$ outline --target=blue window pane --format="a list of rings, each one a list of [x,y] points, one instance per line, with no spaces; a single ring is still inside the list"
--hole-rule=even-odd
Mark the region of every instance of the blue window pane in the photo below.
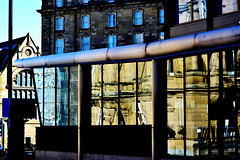
[[[64,43],[63,39],[57,39],[56,42],[56,48],[55,53],[58,54],[62,54],[64,49],[64,46],[63,41]]]
[[[108,46],[109,48],[114,47],[116,47],[116,35],[112,35],[114,36],[108,36]]]
[[[82,28],[85,29],[89,28],[90,24],[89,26],[89,18],[90,20],[89,16],[82,16]]]
[[[143,33],[139,33],[141,34],[135,34],[134,37],[134,42],[135,44],[142,43],[143,43]]]
[[[90,50],[90,37],[83,37],[82,40],[82,51],[89,50]]]
[[[63,30],[63,18],[57,18],[56,21],[56,30],[59,31]]]
[[[82,3],[88,3],[88,0],[82,0]]]
[[[116,26],[116,22],[114,21],[116,21],[116,17],[115,14],[109,14],[108,17],[108,27],[115,27]]]
[[[141,11],[138,11],[134,13],[135,23],[135,25],[142,25],[143,24],[143,20],[142,13]]]
[[[62,7],[62,0],[57,0],[56,3],[57,8],[58,7]]]
[[[159,12],[159,23],[164,23],[164,9],[160,9]]]
[[[159,35],[159,40],[161,40],[159,41],[164,40],[164,32],[160,32]]]

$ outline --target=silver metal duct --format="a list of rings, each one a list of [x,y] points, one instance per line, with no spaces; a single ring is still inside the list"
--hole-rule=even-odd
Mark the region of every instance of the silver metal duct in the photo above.
[[[190,35],[169,39],[162,41],[154,42],[147,44],[138,44],[132,45],[122,46],[111,48],[106,48],[93,50],[73,52],[68,53],[64,54],[43,56],[41,57],[28,58],[24,59],[19,59],[14,62],[14,66],[19,67],[30,67],[53,66],[72,64],[87,63],[110,61],[116,61],[136,59],[142,59],[152,57],[152,58],[157,57],[168,54],[172,54],[189,50],[196,48],[209,48],[228,44],[239,43],[240,41],[240,26],[231,27],[217,30],[216,30]]]

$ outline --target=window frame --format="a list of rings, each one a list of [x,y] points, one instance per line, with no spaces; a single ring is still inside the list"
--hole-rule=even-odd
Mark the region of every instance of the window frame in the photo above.
[[[203,20],[207,18],[207,5],[205,6],[206,8],[205,7],[206,12],[205,13],[205,17],[204,18],[194,19],[194,11],[193,6],[194,8],[193,1],[195,0],[189,0],[190,2],[190,20],[181,22],[180,22],[179,18],[180,20],[180,14],[179,10],[180,10],[179,0],[177,0],[177,7],[178,5],[177,9],[178,7],[177,14],[178,12],[177,20],[177,24],[182,24],[196,21]],[[205,3],[208,3],[206,1],[208,0],[205,0]]]
[[[63,7],[63,0],[56,0],[56,7]]]
[[[116,13],[112,12],[111,12],[107,14],[107,26],[108,28],[112,28],[116,27],[117,23],[116,25],[117,21],[117,18]],[[112,21],[114,23],[115,24],[111,25]],[[112,18],[111,15],[115,16]]]
[[[144,11],[141,9],[136,9],[138,10],[134,10],[133,13],[133,26],[142,26],[144,22]],[[136,17],[136,13],[142,13],[140,14],[141,16],[140,17]],[[138,24],[137,22],[140,21],[142,22]]]
[[[64,17],[56,17],[56,28],[55,26],[56,31],[63,31],[64,29]],[[58,20],[61,20],[61,24],[60,24]]]
[[[142,33],[135,33],[133,38],[134,44],[140,44],[144,43],[144,32],[140,32]],[[141,36],[142,40],[141,42],[136,42],[137,38],[136,35],[143,35]]]
[[[108,35],[108,37],[107,41],[108,39],[107,43],[107,47],[110,48],[118,46],[117,45],[117,35]],[[110,42],[110,38],[113,38],[111,37],[116,37],[112,39],[116,41],[111,41],[114,43],[108,43]]]
[[[81,15],[81,29],[89,29],[90,27],[90,19],[91,19],[89,14],[85,14]],[[85,22],[84,17],[88,17],[88,26],[86,27],[84,27],[86,23]]]
[[[85,37],[81,37],[81,51],[86,51],[91,49],[91,40],[90,36],[83,36]],[[88,38],[89,39],[88,42],[90,43],[86,43],[86,44],[82,42],[86,42],[83,40]],[[83,49],[87,46],[89,46],[88,49]]]
[[[62,38],[58,38],[60,39],[56,39],[55,43],[56,41],[55,50],[55,54],[63,54],[64,52],[64,39]],[[58,46],[59,43],[58,43],[61,39],[62,44],[61,42],[62,45]],[[58,53],[59,48],[63,48],[60,50],[63,51]]]
[[[164,14],[165,11],[163,7],[160,7],[158,10],[158,23],[160,24],[164,24],[165,22],[165,16],[164,18],[165,12]],[[164,12],[161,12],[162,11]]]

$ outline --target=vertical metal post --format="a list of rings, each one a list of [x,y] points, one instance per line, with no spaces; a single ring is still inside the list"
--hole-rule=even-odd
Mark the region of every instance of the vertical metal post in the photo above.
[[[8,98],[12,98],[12,12],[13,14],[12,7],[12,0],[9,0],[9,18],[8,39],[8,60],[7,75],[7,80],[8,94]]]
[[[152,60],[152,115],[153,119],[152,120],[152,160],[157,160],[161,157],[162,158],[167,156],[167,135],[168,137],[167,128],[167,77],[166,70],[167,72],[166,66],[166,62],[165,58],[160,60]]]

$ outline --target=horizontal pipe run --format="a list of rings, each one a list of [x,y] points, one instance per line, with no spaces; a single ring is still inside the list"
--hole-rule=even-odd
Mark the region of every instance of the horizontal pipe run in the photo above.
[[[187,51],[195,49],[204,48],[209,48],[229,44],[240,43],[240,25],[238,26],[230,27],[216,30],[178,37],[156,42],[152,42],[148,44],[137,44],[131,45],[121,46],[110,48],[106,48],[84,51],[72,52],[63,54],[53,55],[22,59],[19,59],[14,62],[14,67],[20,67],[24,68],[28,67],[32,68],[37,67],[58,66],[63,65],[68,65],[86,63],[92,63],[110,61],[116,61],[136,59],[141,59],[159,57]]]

